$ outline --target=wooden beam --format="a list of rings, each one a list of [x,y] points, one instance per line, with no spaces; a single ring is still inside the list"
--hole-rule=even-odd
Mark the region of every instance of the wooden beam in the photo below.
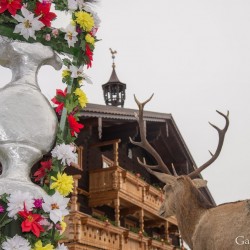
[[[95,147],[100,147],[104,146],[113,145],[115,143],[119,143],[122,141],[119,139],[115,139],[113,140],[112,140],[100,142],[90,145],[90,148]]]

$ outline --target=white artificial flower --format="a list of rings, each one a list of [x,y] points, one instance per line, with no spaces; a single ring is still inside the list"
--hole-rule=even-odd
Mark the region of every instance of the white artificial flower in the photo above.
[[[24,238],[18,235],[16,235],[12,238],[8,238],[5,242],[2,243],[1,249],[6,250],[31,250],[31,247],[29,242]]]
[[[74,152],[74,147],[73,147],[70,145],[65,145],[63,142],[62,144],[58,144],[52,151],[52,157],[56,158],[62,161],[60,162],[64,165],[68,164],[66,165],[70,166],[71,162],[76,162],[77,158],[77,154],[75,153]]]
[[[92,11],[91,13],[93,17],[94,21],[94,24],[95,28],[99,28],[100,26],[101,20],[96,12]]]
[[[14,16],[12,17],[15,19],[20,23],[16,25],[14,31],[12,32],[16,33],[20,33],[24,38],[28,40],[30,36],[31,37],[35,39],[36,39],[35,35],[35,31],[39,31],[44,25],[41,21],[37,20],[41,17],[34,17],[34,14],[25,8],[23,7],[22,6],[21,10],[23,17],[17,14]]]
[[[72,11],[73,11],[77,10],[78,6],[77,1],[75,0],[68,0],[68,9]]]
[[[64,31],[66,33],[64,37],[65,40],[67,40],[69,48],[70,47],[74,47],[74,45],[78,40],[77,35],[79,34],[76,31],[76,26],[75,26],[71,24],[69,24]]]
[[[54,1],[52,0],[39,0],[39,2],[44,3],[52,3]]]
[[[83,72],[83,77],[86,82],[90,84],[93,84],[92,80],[89,78],[91,77],[89,77],[84,73]]]
[[[88,12],[91,12],[92,11],[90,7],[87,3],[84,3],[84,0],[68,0],[68,9],[71,11],[76,11],[77,9],[81,10],[83,9]]]
[[[68,250],[68,247],[64,245],[64,243],[60,244],[59,243],[56,249],[57,250]]]
[[[72,64],[69,68],[69,70],[71,73],[71,77],[74,78],[82,77],[87,83],[92,84],[92,82],[88,76],[83,72],[83,66],[82,64],[79,68],[73,65]]]
[[[83,77],[83,66],[82,64],[79,68],[74,65],[71,65],[69,68],[70,73],[71,71],[71,77],[74,78]]]
[[[42,205],[44,211],[50,214],[49,215],[49,216],[52,222],[56,224],[58,222],[62,221],[64,216],[68,215],[69,213],[68,209],[67,211],[67,206],[70,199],[68,198],[64,198],[60,193],[56,191],[54,195],[50,196],[49,195],[45,195],[43,199],[44,199],[44,203]]]
[[[25,209],[28,211],[32,211],[32,210],[34,206],[34,201],[32,195],[28,192],[22,192],[19,190],[10,194],[9,198],[8,199],[8,208],[7,206],[8,216],[11,217],[11,218],[16,216],[19,211],[23,211],[24,209],[24,203],[25,205]]]
[[[77,0],[78,2],[79,7],[82,11],[83,8],[83,10],[92,14],[93,12],[93,11],[90,5],[89,4],[89,3],[80,4],[79,2],[82,0]]]

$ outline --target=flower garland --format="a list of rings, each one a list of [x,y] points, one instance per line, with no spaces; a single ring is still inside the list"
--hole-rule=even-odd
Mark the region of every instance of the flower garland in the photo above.
[[[96,35],[100,22],[98,16],[92,9],[91,0],[86,1],[81,0],[0,0],[0,35],[6,36],[10,38],[30,42],[40,42],[45,45],[51,46],[56,52],[71,54],[73,59],[71,60],[67,58],[63,59],[65,68],[62,73],[62,80],[67,86],[65,90],[56,90],[56,95],[51,101],[56,105],[55,110],[61,120],[56,139],[56,145],[51,152],[51,159],[41,162],[39,168],[34,174],[34,180],[46,191],[48,195],[43,197],[33,197],[30,193],[17,191],[9,194],[2,194],[0,200],[0,249],[9,250],[14,249],[31,250],[67,250],[68,248],[63,244],[58,243],[66,227],[63,217],[69,214],[67,206],[69,201],[67,197],[73,190],[73,177],[68,175],[64,172],[65,168],[77,162],[76,146],[74,142],[79,132],[85,125],[78,123],[78,112],[85,107],[88,101],[86,95],[81,88],[83,82],[91,83],[90,79],[84,72],[84,66],[91,67],[93,58],[93,51],[97,40]],[[56,19],[56,14],[50,10],[53,3],[56,10],[71,12],[72,20],[65,29],[56,29],[51,27],[51,23]]]
[[[51,47],[56,51],[60,53],[67,53],[77,57],[82,62],[90,66],[91,64],[94,45],[97,40],[96,36],[95,36],[100,24],[100,20],[96,12],[91,9],[93,0],[15,0],[0,0],[0,35],[6,36],[14,39],[27,41],[30,42],[40,42]],[[51,22],[57,18],[56,14],[51,11],[51,5],[53,4],[55,9],[59,11],[66,11],[72,13],[72,22],[65,28],[58,29],[51,27]]]

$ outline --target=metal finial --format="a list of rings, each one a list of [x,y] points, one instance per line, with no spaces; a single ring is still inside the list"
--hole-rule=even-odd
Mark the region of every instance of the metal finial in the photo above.
[[[114,58],[115,60],[115,54],[117,54],[117,51],[116,50],[112,50],[110,47],[110,51],[112,55],[113,62],[112,67],[115,68],[115,63]]]

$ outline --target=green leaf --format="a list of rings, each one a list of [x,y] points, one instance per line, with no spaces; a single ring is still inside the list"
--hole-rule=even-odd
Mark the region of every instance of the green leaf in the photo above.
[[[59,126],[58,125],[58,130],[56,140],[58,145],[59,144],[60,144],[64,142],[63,135],[61,130]],[[53,158],[52,163],[52,165],[55,159]]]
[[[1,196],[1,200],[5,203],[8,203],[8,199],[6,199],[10,196],[9,195],[5,193],[6,194],[2,194]]]
[[[84,40],[82,40],[80,46],[83,50],[84,51],[85,51],[86,43],[86,41]]]
[[[43,188],[44,189],[47,194],[50,189],[48,185],[44,185]]]
[[[63,103],[65,102],[65,97],[60,95],[57,95],[56,98],[57,101]]]
[[[0,225],[0,229],[1,228],[5,226],[10,223],[13,219],[9,218],[5,219]]]
[[[62,60],[64,65],[67,67],[70,67],[68,66],[72,65],[72,63],[70,59],[66,58],[65,58]]]

